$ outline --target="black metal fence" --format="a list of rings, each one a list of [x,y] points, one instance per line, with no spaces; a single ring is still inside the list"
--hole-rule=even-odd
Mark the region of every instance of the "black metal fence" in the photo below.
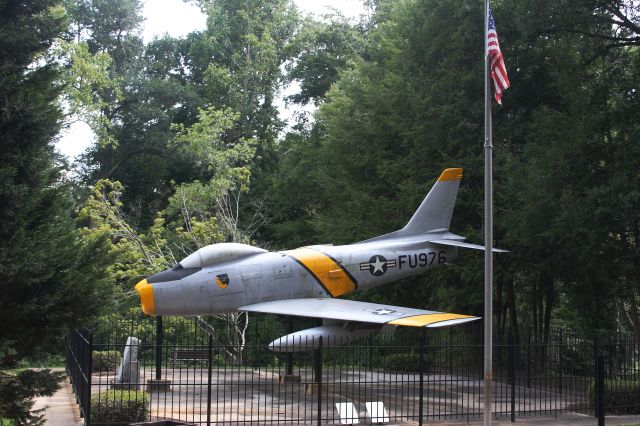
[[[67,366],[86,424],[112,425],[163,419],[169,419],[196,424],[337,424],[358,419],[360,423],[417,422],[439,419],[476,420],[483,414],[483,346],[482,325],[480,321],[449,329],[428,329],[398,328],[395,332],[374,334],[346,345],[339,341],[322,341],[318,349],[293,353],[274,353],[267,346],[269,342],[291,332],[317,325],[305,319],[290,319],[267,315],[252,315],[249,323],[242,315],[230,319],[160,318],[140,317],[101,324],[92,330],[74,331],[69,337]],[[630,335],[611,336],[607,340],[582,337],[559,332],[546,337],[529,334],[517,336],[497,336],[494,343],[494,414],[499,419],[533,415],[556,416],[569,411],[596,415],[596,399],[603,404],[602,412],[640,412],[638,373],[638,342]],[[596,387],[596,359],[599,354],[603,360],[600,399]],[[137,355],[133,345],[126,349],[129,337],[138,338]]]
[[[86,329],[81,329],[70,332],[67,338],[66,357],[66,370],[69,376],[80,410],[81,416],[86,419],[90,419],[90,410],[92,367],[92,335],[90,331]]]

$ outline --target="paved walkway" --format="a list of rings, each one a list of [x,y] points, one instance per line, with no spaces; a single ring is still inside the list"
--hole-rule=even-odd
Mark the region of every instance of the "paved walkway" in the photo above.
[[[65,378],[60,389],[52,397],[39,397],[35,399],[34,409],[38,409],[46,407],[45,416],[47,426],[82,426],[84,423],[80,416],[79,410],[68,378]]]

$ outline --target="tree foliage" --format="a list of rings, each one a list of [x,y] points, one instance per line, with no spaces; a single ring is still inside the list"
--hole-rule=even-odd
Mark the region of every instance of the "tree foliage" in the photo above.
[[[3,35],[0,41],[0,131],[2,135],[2,148],[0,152],[0,290],[0,320],[3,324],[0,333],[0,418],[8,418],[20,424],[38,424],[42,422],[40,413],[28,413],[32,406],[31,396],[52,394],[61,378],[48,371],[11,373],[7,370],[24,358],[36,358],[60,349],[67,330],[93,318],[110,305],[110,286],[101,275],[106,259],[102,240],[83,241],[74,223],[74,204],[70,184],[63,179],[61,163],[54,154],[52,144],[60,127],[62,115],[57,103],[61,89],[59,68],[46,55],[47,50],[64,29],[65,13],[57,1],[39,0],[27,2],[0,1],[0,25]]]

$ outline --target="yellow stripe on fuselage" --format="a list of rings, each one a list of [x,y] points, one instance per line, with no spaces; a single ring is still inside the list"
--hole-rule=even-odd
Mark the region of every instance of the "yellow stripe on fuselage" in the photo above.
[[[305,247],[282,252],[294,259],[304,267],[325,289],[332,297],[338,297],[355,291],[357,287],[357,283],[347,270],[338,262],[329,256],[319,251]]]
[[[422,327],[430,325],[435,323],[452,320],[458,319],[473,318],[472,316],[448,313],[436,313],[432,314],[427,314],[412,316],[391,321],[387,324],[396,325],[419,327]]]

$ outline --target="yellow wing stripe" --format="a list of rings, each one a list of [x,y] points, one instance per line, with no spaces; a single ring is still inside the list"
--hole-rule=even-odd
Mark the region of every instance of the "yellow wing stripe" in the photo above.
[[[450,168],[443,171],[438,179],[438,181],[440,181],[461,180],[463,175],[463,169],[461,168]]]
[[[432,314],[427,314],[412,316],[391,321],[387,324],[405,326],[422,327],[436,323],[446,321],[458,319],[473,318],[472,316],[466,315],[447,313],[436,313]]]
[[[142,309],[145,314],[150,315],[155,315],[155,306],[154,301],[153,286],[148,283],[146,279],[144,279],[135,285],[135,289],[140,295]]]
[[[357,287],[357,282],[345,268],[338,262],[327,254],[308,248],[304,247],[293,250],[282,252],[294,259],[304,267],[322,286],[332,297],[336,297],[353,292]]]

